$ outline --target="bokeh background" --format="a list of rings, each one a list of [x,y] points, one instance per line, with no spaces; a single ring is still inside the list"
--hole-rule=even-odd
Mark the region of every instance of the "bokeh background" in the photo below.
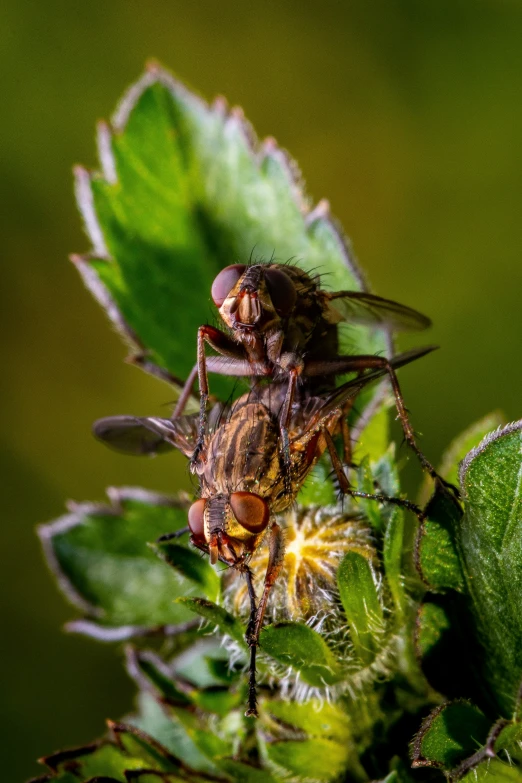
[[[71,166],[78,161],[95,167],[94,120],[109,116],[125,87],[140,74],[145,60],[154,55],[208,99],[220,92],[243,107],[260,135],[272,134],[298,159],[313,197],[329,197],[376,292],[409,304],[432,316],[435,325],[429,337],[443,349],[402,374],[404,392],[427,453],[436,462],[447,442],[472,421],[497,407],[511,420],[522,416],[522,265],[522,3],[503,0],[327,0],[308,4],[292,0],[260,3],[159,0],[90,0],[4,0],[0,12],[0,71],[2,75],[0,138],[0,210],[2,357],[2,520],[0,525],[2,642],[1,709],[2,781],[19,781],[39,772],[36,756],[99,736],[106,716],[116,718],[131,708],[132,690],[113,649],[61,633],[60,626],[74,614],[59,596],[44,565],[33,527],[62,513],[64,499],[102,499],[106,485],[139,484],[166,491],[189,486],[186,470],[176,457],[136,462],[106,451],[92,440],[89,427],[94,418],[117,412],[163,413],[169,389],[123,363],[124,348],[66,258],[69,252],[88,249],[72,196]]]

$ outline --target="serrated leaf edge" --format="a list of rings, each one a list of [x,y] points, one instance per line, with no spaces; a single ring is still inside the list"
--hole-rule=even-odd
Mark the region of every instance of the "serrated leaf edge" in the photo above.
[[[89,755],[97,750],[107,744],[107,740],[101,739],[87,745],[64,749],[45,756],[38,759],[38,762],[48,767],[53,773],[58,771],[59,764],[70,759],[73,759],[80,755]]]
[[[229,109],[225,100],[221,98],[210,104],[188,89],[171,74],[157,63],[147,63],[145,72],[123,95],[109,123],[102,121],[98,123],[97,142],[101,173],[109,183],[114,184],[119,180],[111,145],[112,135],[123,131],[136,104],[145,90],[156,83],[161,84],[193,108],[220,114],[226,124],[232,125],[241,133],[252,156],[259,166],[266,157],[274,157],[286,172],[289,187],[302,215],[306,232],[317,222],[324,221],[329,224],[346,265],[357,280],[362,291],[369,289],[357,261],[350,242],[336,219],[331,214],[328,200],[322,199],[312,208],[305,194],[299,167],[287,151],[280,147],[272,136],[261,142],[240,108]],[[133,351],[144,352],[144,347],[139,338],[126,323],[112,297],[89,263],[89,258],[95,255],[101,260],[112,261],[105,242],[103,231],[96,214],[90,181],[97,174],[77,165],[74,170],[76,196],[85,227],[93,248],[90,254],[75,254],[71,256],[86,286],[105,311],[117,330]],[[388,356],[393,352],[393,343],[390,330],[383,330]],[[151,369],[147,363],[137,364],[148,373]],[[162,374],[152,371],[153,376]]]
[[[183,497],[175,498],[137,487],[125,487],[119,488],[109,487],[107,493],[110,503],[81,502],[69,501],[66,506],[70,512],[49,523],[42,524],[37,527],[37,533],[40,539],[46,561],[57,582],[60,589],[68,601],[74,606],[96,618],[102,618],[105,612],[85,599],[76,589],[62,570],[53,548],[52,541],[53,537],[85,523],[85,516],[117,516],[123,513],[123,504],[127,499],[151,505],[160,505],[177,508],[186,508],[186,503]],[[68,630],[77,631],[73,623],[68,625]]]
[[[121,740],[120,734],[130,734],[135,737],[148,744],[161,756],[171,763],[182,767],[187,768],[183,763],[158,741],[142,730],[130,724],[118,721],[107,720],[106,722],[109,729],[115,742],[122,751],[126,752],[125,748]]]
[[[174,678],[173,673],[163,659],[151,650],[147,650],[139,649],[130,644],[125,646],[124,652],[125,656],[125,668],[129,676],[140,689],[152,695],[159,704],[170,703],[161,693],[151,680],[142,672],[139,665],[142,660],[150,663],[182,693],[186,693],[188,700],[188,695],[193,688],[189,683],[182,680],[178,677]]]
[[[494,747],[495,742],[501,731],[510,722],[504,719],[499,719],[492,726],[484,745],[454,768],[446,772],[448,780],[455,783],[485,760],[497,757]],[[425,758],[422,754],[422,743],[433,722],[447,707],[457,704],[475,706],[472,702],[466,699],[458,699],[447,701],[433,709],[424,720],[411,745],[412,768],[427,767],[444,769],[442,762],[434,761]]]
[[[153,626],[133,625],[109,626],[101,626],[95,622],[85,619],[80,619],[68,622],[64,626],[64,630],[68,633],[80,634],[99,641],[109,643],[127,641],[131,639],[155,637],[155,636],[170,637],[185,633],[198,627],[199,621],[193,620],[182,623]]]
[[[462,492],[465,494],[465,488],[464,484],[467,472],[474,459],[485,451],[487,447],[502,437],[518,432],[522,432],[522,419],[520,419],[498,428],[487,434],[477,446],[471,450],[461,462],[459,466],[459,480]]]
[[[94,617],[100,618],[104,616],[103,611],[86,600],[73,586],[69,579],[62,570],[53,548],[52,541],[55,536],[65,532],[83,523],[85,514],[79,510],[63,516],[52,522],[37,527],[37,533],[40,539],[46,561],[58,584],[59,588],[70,604]],[[105,508],[105,513],[114,513],[111,509],[100,505],[99,509]]]
[[[502,730],[510,722],[504,719],[500,719],[493,724],[483,747],[466,759],[459,765],[448,773],[448,779],[453,783],[461,779],[466,774],[474,769],[482,762],[489,759],[497,758],[497,754],[494,748],[495,743]]]
[[[105,312],[108,318],[124,341],[131,350],[143,353],[145,348],[139,338],[126,322],[114,300],[106,287],[101,281],[91,262],[99,260],[110,263],[109,259],[96,255],[96,246],[93,253],[81,254],[71,254],[70,259],[78,271],[86,287]],[[77,200],[82,214],[85,212],[77,190]],[[74,173],[82,170],[78,166]],[[85,218],[86,226],[89,222]]]

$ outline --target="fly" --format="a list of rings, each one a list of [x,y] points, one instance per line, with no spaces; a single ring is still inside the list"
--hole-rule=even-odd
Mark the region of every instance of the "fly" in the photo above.
[[[256,387],[225,408],[219,404],[212,409],[206,425],[201,452],[192,467],[199,479],[200,493],[188,510],[188,530],[192,544],[209,556],[211,564],[221,562],[245,575],[250,601],[250,616],[245,637],[250,649],[248,716],[257,716],[256,671],[256,654],[269,594],[280,572],[284,557],[284,539],[276,516],[293,504],[310,471],[324,452],[328,450],[342,492],[360,497],[367,497],[404,506],[420,515],[420,509],[404,499],[354,492],[350,487],[332,439],[341,432],[346,405],[369,383],[382,377],[388,370],[379,368],[347,382],[331,392],[321,395],[309,395],[304,404],[292,406],[288,422],[289,436],[289,460],[286,464],[280,445],[280,417],[286,406],[287,392],[283,383]],[[194,414],[170,419],[151,417],[116,416],[98,420],[94,426],[94,434],[106,444],[119,451],[136,455],[153,454],[177,448],[191,460],[199,437],[199,415]],[[250,558],[266,538],[269,554],[261,598],[258,602],[249,565]],[[432,348],[414,350],[390,359],[390,366],[395,369],[425,355]]]
[[[190,394],[197,371],[200,394],[200,421],[197,441],[192,459],[193,467],[203,446],[209,391],[208,372],[255,379],[266,378],[276,382],[285,382],[286,393],[279,421],[282,452],[286,469],[290,464],[289,429],[292,406],[298,394],[298,382],[308,395],[335,388],[335,377],[343,374],[382,370],[390,379],[398,416],[407,442],[417,456],[423,468],[434,478],[440,478],[417,444],[393,364],[386,357],[374,355],[343,355],[339,353],[338,324],[343,323],[379,327],[396,331],[424,330],[431,325],[431,320],[414,309],[366,292],[356,291],[328,292],[320,288],[318,280],[295,265],[271,263],[251,265],[237,264],[226,267],[215,277],[210,294],[229,333],[209,325],[199,326],[197,342],[197,363],[183,390],[174,415],[180,414]],[[206,345],[217,351],[217,356],[206,356]],[[344,461],[351,461],[348,451]]]

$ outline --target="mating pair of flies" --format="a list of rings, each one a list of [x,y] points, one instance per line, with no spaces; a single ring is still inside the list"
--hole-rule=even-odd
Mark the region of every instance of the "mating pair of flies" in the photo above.
[[[317,460],[328,451],[341,492],[398,504],[420,513],[418,508],[404,499],[353,492],[343,466],[352,464],[347,415],[358,393],[369,383],[387,375],[392,387],[398,416],[407,441],[425,470],[436,479],[438,474],[417,445],[396,376],[396,369],[432,351],[432,347],[413,350],[390,359],[374,355],[340,355],[338,324],[345,322],[401,331],[425,329],[431,321],[413,309],[365,292],[326,292],[320,288],[319,280],[293,265],[255,263],[250,265],[235,264],[220,271],[212,286],[212,298],[229,332],[205,325],[198,329],[197,363],[185,384],[171,419],[124,416],[104,418],[94,424],[95,435],[112,448],[131,454],[153,454],[177,448],[190,459],[190,470],[199,477],[200,495],[187,512],[192,544],[209,555],[212,565],[219,561],[245,575],[251,608],[246,638],[250,648],[250,676],[247,715],[256,717],[256,653],[270,590],[277,579],[284,560],[284,536],[275,516],[290,507]],[[207,413],[209,395],[208,372],[250,378],[251,390],[228,405],[217,404]],[[266,538],[269,555],[262,593],[258,602],[249,562],[252,555]],[[191,393],[197,373],[199,382],[200,414],[182,415]],[[336,387],[336,376],[356,373],[356,377]],[[341,439],[343,459],[338,454],[335,439]],[[207,357],[206,344],[217,353]]]

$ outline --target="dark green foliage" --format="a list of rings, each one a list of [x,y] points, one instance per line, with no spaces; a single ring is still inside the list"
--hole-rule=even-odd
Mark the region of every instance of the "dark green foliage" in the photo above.
[[[464,585],[461,567],[456,545],[455,534],[462,514],[462,510],[452,496],[438,484],[425,510],[426,518],[420,526],[417,535],[415,554],[415,561],[420,576],[430,590],[435,591],[443,591],[449,589],[462,590]]]
[[[440,707],[433,711],[423,724],[415,740],[412,757],[414,766],[433,766],[447,770],[451,770],[485,743],[490,728],[487,718],[476,708],[465,702],[454,702]]]
[[[372,661],[379,647],[380,636],[384,630],[383,608],[380,599],[374,571],[371,564],[367,558],[356,552],[348,552],[340,563],[337,575],[340,596],[350,629],[351,641],[358,656],[365,665]]]
[[[159,543],[152,547],[155,552],[179,573],[183,577],[195,583],[209,599],[216,600],[220,592],[220,581],[218,576],[207,561],[199,554],[178,543],[168,541]]]
[[[460,529],[460,547],[462,552],[463,568],[476,624],[477,642],[484,649],[483,670],[500,711],[506,717],[510,717],[518,708],[522,675],[522,469],[522,422],[518,422],[492,434],[467,456],[462,464],[460,476],[466,504],[466,511]]]
[[[244,636],[245,630],[241,625],[231,614],[221,607],[210,601],[199,598],[183,598],[178,601],[191,610],[219,628],[222,632],[235,640],[238,644],[246,646]]]
[[[325,684],[332,685],[340,681],[342,675],[338,664],[332,652],[320,634],[303,624],[295,623],[278,623],[280,624],[265,627],[262,632],[260,642],[261,649],[280,663],[290,665],[300,676],[304,682],[320,687]]]
[[[184,502],[139,490],[111,491],[111,505],[82,504],[71,506],[69,515],[51,524],[40,528],[40,534],[48,560],[68,598],[96,624],[109,627],[134,626],[149,628],[176,623],[189,619],[190,613],[174,600],[178,595],[196,594],[200,585],[185,577],[177,576],[164,567],[148,545],[162,534],[184,527],[186,523],[186,506]]]

